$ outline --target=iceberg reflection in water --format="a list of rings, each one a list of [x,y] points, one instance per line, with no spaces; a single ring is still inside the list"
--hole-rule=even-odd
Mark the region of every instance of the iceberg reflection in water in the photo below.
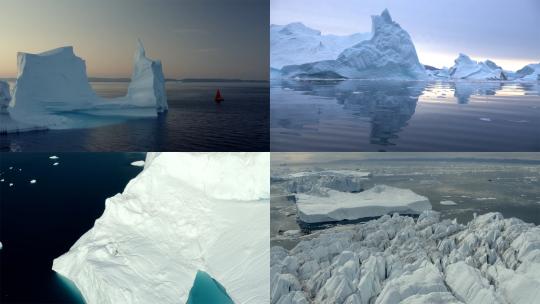
[[[540,135],[540,97],[538,84],[502,82],[425,82],[346,80],[315,80],[311,81],[278,80],[271,82],[271,151],[482,151],[532,151],[540,149],[538,139]]]

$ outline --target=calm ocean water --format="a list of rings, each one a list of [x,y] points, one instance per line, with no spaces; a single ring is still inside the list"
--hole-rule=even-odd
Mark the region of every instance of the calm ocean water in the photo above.
[[[207,82],[177,83],[167,82],[167,89],[169,112],[157,118],[126,120],[93,128],[49,131],[14,134],[0,136],[0,151],[18,151],[29,152],[52,151],[218,151],[269,151],[269,83],[229,82]],[[117,97],[125,95],[128,83],[92,83],[93,88],[101,97]],[[214,95],[218,87],[226,100],[219,105],[214,102]]]
[[[0,240],[4,246],[0,253],[0,303],[83,303],[82,297],[72,283],[51,270],[53,259],[63,254],[87,231],[93,226],[95,220],[102,215],[105,205],[105,199],[123,191],[128,181],[137,175],[143,168],[129,165],[133,161],[145,159],[143,153],[70,153],[56,154],[60,158],[54,161],[48,158],[53,154],[39,153],[2,153],[0,163],[0,190],[1,194],[0,207]],[[33,179],[37,180],[34,185],[29,182]],[[60,163],[53,167],[54,162]]]
[[[281,81],[271,82],[271,151],[486,151],[540,151],[540,84],[531,84],[490,82],[387,82],[354,80],[336,81]]]

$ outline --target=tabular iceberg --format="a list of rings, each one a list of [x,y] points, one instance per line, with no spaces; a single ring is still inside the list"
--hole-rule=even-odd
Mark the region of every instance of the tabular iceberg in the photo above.
[[[294,65],[324,60],[336,59],[341,52],[346,49],[353,46],[362,41],[371,38],[371,33],[358,33],[350,35],[341,36],[335,35],[322,35],[320,31],[312,29],[299,22],[283,25],[270,25],[270,66],[276,69],[280,69],[284,66],[289,65]]]
[[[18,53],[18,75],[9,109],[12,118],[19,122],[44,126],[51,129],[62,129],[87,126],[92,117],[107,116],[134,117],[155,117],[157,112],[167,111],[167,101],[165,93],[163,72],[160,61],[153,61],[145,57],[144,50],[139,40],[138,48],[135,57],[133,76],[126,96],[121,98],[109,99],[100,98],[92,89],[87,78],[85,61],[74,54],[73,47],[63,47],[38,54]],[[86,114],[84,118],[76,118],[66,115],[72,113]]]
[[[306,194],[296,194],[296,203],[299,220],[305,223],[316,223],[333,222],[347,220],[353,220],[376,217],[397,212],[404,214],[419,214],[426,210],[431,210],[431,205],[428,198],[417,194],[410,190],[397,188],[384,185],[378,185],[368,190],[358,193],[350,193],[333,190],[329,190],[322,196],[318,196]]]
[[[186,303],[198,271],[203,271],[216,280],[235,303],[268,303],[269,287],[269,153],[148,153],[143,171],[128,183],[123,193],[107,199],[104,213],[95,223],[94,227],[82,236],[67,253],[54,260],[52,269],[74,282],[88,303]]]
[[[465,226],[450,220],[440,220],[438,212],[426,211],[416,220],[410,217],[395,215],[387,215],[364,224],[335,227],[310,240],[301,242],[290,251],[280,247],[272,247],[271,252],[271,303],[286,304],[328,303],[365,304],[369,303],[382,304],[406,303],[410,304],[465,303],[469,304],[508,303],[535,303],[540,296],[540,227],[525,223],[517,218],[504,219],[500,213],[490,213],[477,217]]]
[[[473,60],[465,54],[459,54],[459,57],[455,61],[455,65],[449,69],[448,73],[451,78],[457,79],[480,80],[506,80],[507,78],[502,68],[489,60],[484,61],[486,62],[478,62]]]
[[[419,62],[415,47],[409,34],[401,28],[399,24],[393,21],[387,9],[379,16],[372,16],[372,38],[361,42],[343,51],[336,60],[327,60],[297,65],[285,66],[282,70],[283,75],[287,77],[324,77],[329,75],[333,77],[339,76],[349,78],[386,79],[426,79],[427,75],[424,66]]]

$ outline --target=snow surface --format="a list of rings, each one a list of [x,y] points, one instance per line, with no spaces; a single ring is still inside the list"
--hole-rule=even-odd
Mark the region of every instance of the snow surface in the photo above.
[[[151,60],[145,57],[144,49],[139,41],[135,57],[134,68],[131,82],[128,88],[128,93],[125,97],[110,99],[99,98],[91,87],[87,78],[85,61],[75,55],[72,46],[59,48],[38,54],[18,53],[18,76],[14,89],[13,97],[8,109],[11,117],[15,122],[30,125],[36,125],[40,128],[60,129],[88,127],[100,122],[99,118],[104,116],[129,118],[154,117],[160,112],[167,110],[167,104],[164,87],[165,83],[160,62]],[[75,113],[81,115],[66,115]],[[18,131],[12,128],[11,132]]]
[[[380,16],[372,16],[372,38],[361,42],[343,51],[336,60],[326,60],[298,65],[290,65],[282,68],[282,75],[292,78],[299,77],[315,78],[324,77],[336,78],[339,76],[349,78],[388,79],[428,79],[424,66],[419,62],[415,47],[409,34],[401,28],[399,24],[393,21],[387,9],[385,9]]]
[[[413,303],[417,304],[452,303],[482,304],[486,303],[535,303],[540,296],[540,227],[528,224],[516,218],[504,219],[500,213],[489,213],[476,217],[466,225],[449,220],[440,220],[440,214],[434,211],[425,211],[415,220],[409,216],[387,215],[363,224],[342,226],[329,229],[311,240],[305,240],[289,251],[281,247],[272,247],[271,252],[271,303],[317,303],[378,304]]]
[[[140,161],[135,161],[131,163],[132,166],[143,167],[144,167],[145,163],[146,162],[142,160]]]
[[[355,220],[365,218],[375,217],[396,212],[403,214],[419,214],[424,211],[432,209],[428,198],[417,194],[410,190],[397,188],[384,185],[378,185],[368,190],[357,193],[342,192],[334,190],[328,190],[324,196],[319,196],[307,194],[296,194],[296,201],[297,213],[300,221],[307,223],[314,223],[329,222],[347,220]]]
[[[369,172],[365,172],[352,170],[326,170],[322,171],[309,171],[293,173],[285,177],[287,180],[287,188],[290,193],[315,193],[319,194],[326,189],[332,189],[340,191],[355,192],[363,190],[363,184],[368,180],[371,175]]]
[[[269,303],[269,178],[270,158],[269,153],[148,153],[143,171],[128,183],[124,191],[106,200],[105,212],[95,223],[94,227],[82,236],[67,253],[53,261],[53,270],[73,281],[82,293],[87,303],[185,303],[197,272],[204,271],[217,280],[236,303]]]
[[[270,67],[276,69],[280,69],[284,66],[289,65],[295,65],[324,60],[333,60],[337,58],[342,51],[359,43],[360,42],[371,38],[371,33],[357,33],[350,35],[343,36],[333,35],[322,35],[320,31],[312,29],[299,22],[283,25],[270,25]]]

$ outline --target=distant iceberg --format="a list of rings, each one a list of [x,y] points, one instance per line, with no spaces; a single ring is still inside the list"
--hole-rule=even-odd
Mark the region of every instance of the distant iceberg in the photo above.
[[[449,69],[448,73],[450,78],[457,79],[480,80],[507,80],[507,77],[502,68],[494,63],[493,61],[487,60],[483,62],[478,62],[473,60],[468,56],[464,54],[459,54],[459,57],[455,61],[455,65]]]
[[[537,64],[530,64],[515,72],[515,79],[519,80],[528,81],[540,81],[540,63],[535,63]]]
[[[142,44],[139,40],[135,58],[132,79],[125,97],[110,99],[99,98],[91,87],[87,78],[85,61],[74,54],[73,47],[63,47],[38,54],[18,53],[18,77],[13,92],[13,97],[8,110],[12,119],[20,123],[45,127],[51,129],[83,128],[95,125],[94,119],[99,121],[99,117],[110,116],[127,118],[132,117],[156,117],[159,112],[167,111],[167,100],[165,90],[165,83],[160,62],[147,59]],[[75,117],[69,114],[83,114]]]
[[[415,47],[409,34],[397,23],[393,21],[388,10],[384,10],[380,16],[372,16],[372,37],[344,50],[336,60],[326,60],[298,65],[291,65],[283,67],[281,71],[285,77],[294,78],[334,78],[338,77],[368,79],[398,79],[402,80],[421,79],[426,79],[427,75],[424,66],[419,62]]]
[[[269,302],[269,197],[270,153],[148,153],[143,171],[128,183],[123,192],[106,200],[104,213],[86,233],[64,254],[53,261],[53,270],[73,281],[89,304],[126,303],[186,303],[198,272],[202,271],[217,282],[234,303],[256,304]],[[198,292],[194,289],[192,295],[194,301]]]

